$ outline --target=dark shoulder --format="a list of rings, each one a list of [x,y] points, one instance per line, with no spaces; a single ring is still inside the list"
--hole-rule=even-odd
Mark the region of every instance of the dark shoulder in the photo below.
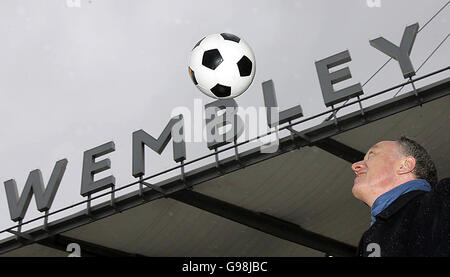
[[[450,177],[442,179],[435,185],[434,191],[437,193],[449,196],[450,194]]]
[[[444,178],[439,181],[433,188],[430,192],[424,194],[424,196],[421,200],[428,202],[433,205],[441,205],[443,204],[450,205],[450,178]]]

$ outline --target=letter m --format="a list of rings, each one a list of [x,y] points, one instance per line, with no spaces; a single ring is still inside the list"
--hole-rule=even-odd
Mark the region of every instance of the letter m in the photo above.
[[[186,159],[186,153],[183,128],[184,124],[183,115],[179,115],[172,118],[166,126],[163,131],[157,139],[142,130],[135,131],[132,136],[132,156],[132,175],[137,178],[141,176],[145,175],[145,163],[144,146],[147,146],[160,155],[167,145],[171,138],[173,138],[173,158],[177,163]]]
[[[46,188],[45,189],[41,171],[37,169],[30,172],[21,195],[19,199],[17,185],[14,179],[4,182],[8,203],[11,219],[14,221],[19,221],[24,218],[32,197],[34,193],[37,209],[41,212],[49,210],[52,204],[66,168],[67,164],[67,159],[63,159],[56,162],[56,163]]]

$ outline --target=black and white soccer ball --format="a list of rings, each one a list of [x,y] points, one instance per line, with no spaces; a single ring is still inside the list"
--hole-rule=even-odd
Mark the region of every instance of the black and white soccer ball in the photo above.
[[[237,97],[247,90],[254,78],[255,74],[255,58],[253,52],[247,43],[240,38],[232,34],[226,33],[208,35],[200,40],[194,47],[191,53],[189,65],[189,74],[192,80],[199,90],[211,97],[218,99],[225,99]]]

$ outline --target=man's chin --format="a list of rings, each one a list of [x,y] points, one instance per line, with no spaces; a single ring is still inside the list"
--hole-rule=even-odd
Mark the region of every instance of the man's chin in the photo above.
[[[361,193],[361,183],[359,182],[355,179],[354,184],[352,188],[352,194],[353,194],[355,198],[359,199],[359,197]]]

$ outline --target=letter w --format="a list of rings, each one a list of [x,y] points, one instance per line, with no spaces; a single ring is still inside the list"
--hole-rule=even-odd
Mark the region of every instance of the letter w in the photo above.
[[[60,184],[68,162],[66,158],[61,160],[57,161],[54,168],[47,186],[45,189],[41,171],[37,169],[30,172],[20,198],[19,199],[17,185],[14,179],[4,182],[8,203],[11,219],[14,221],[18,221],[24,218],[33,194],[35,195],[35,199],[38,210],[41,212],[49,210],[52,204]]]

